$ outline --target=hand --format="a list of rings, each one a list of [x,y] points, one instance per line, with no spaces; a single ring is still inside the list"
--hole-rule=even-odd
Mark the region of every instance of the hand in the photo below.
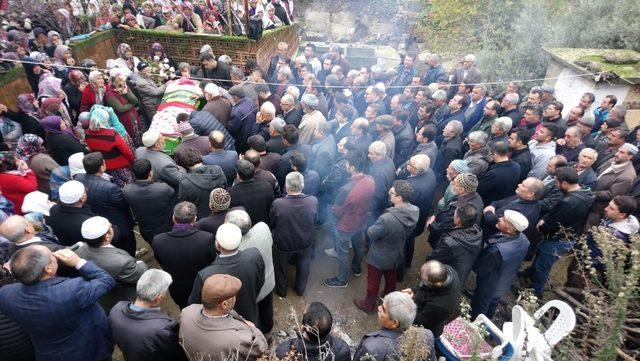
[[[428,220],[426,224],[427,226],[427,227],[431,225],[435,220],[435,215],[432,215]]]
[[[256,115],[256,123],[260,124],[261,122],[262,124],[262,113],[258,112]]]
[[[545,223],[543,219],[541,219],[537,224],[536,228],[539,232],[540,230],[540,226],[541,228],[543,224],[544,226],[544,222]]]
[[[495,207],[491,206],[488,206],[484,208],[483,212],[485,213],[492,212],[490,213],[495,213]]]
[[[21,159],[18,159],[16,162],[17,169],[23,172],[25,172],[30,169],[26,162]]]
[[[68,249],[61,249],[57,251],[52,254],[61,262],[65,265],[75,268],[78,263],[79,263],[80,259],[80,257],[74,252]]]
[[[404,288],[401,292],[409,294],[412,298],[413,296],[413,291],[409,288],[405,289]]]
[[[3,268],[8,271],[10,272],[10,261],[5,262],[2,266],[2,268]]]
[[[565,139],[563,138],[556,140],[556,143],[561,146],[564,146],[566,143]]]

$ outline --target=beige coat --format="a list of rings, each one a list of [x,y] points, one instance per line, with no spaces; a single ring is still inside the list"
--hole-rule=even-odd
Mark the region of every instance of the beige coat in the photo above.
[[[203,33],[203,28],[202,21],[199,15],[195,13],[192,13],[191,18],[192,23],[196,33]],[[178,30],[183,30],[182,24],[183,25],[184,18],[182,14],[178,14],[169,23],[173,29]]]
[[[255,360],[269,348],[267,342],[261,331],[254,326],[248,325],[240,315],[233,311],[225,318],[206,318],[202,313],[203,306],[199,304],[194,304],[183,309],[180,315],[180,341],[191,360],[204,360],[219,361],[231,359],[230,355],[238,355],[238,360]]]
[[[326,119],[322,113],[317,110],[311,112],[304,115],[301,120],[299,127],[299,145],[309,144],[313,139],[313,133],[316,128],[321,124],[325,123]]]
[[[601,175],[610,166],[612,162],[607,162],[598,168],[599,177],[594,191],[595,195],[595,201],[591,208],[585,229],[589,229],[593,226],[598,225],[604,213],[604,210],[613,197],[617,195],[626,195],[632,186],[636,177],[636,173],[630,160],[618,173],[609,173]]]

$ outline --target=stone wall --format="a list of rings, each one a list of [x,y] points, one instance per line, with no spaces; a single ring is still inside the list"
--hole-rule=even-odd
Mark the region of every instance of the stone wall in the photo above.
[[[16,99],[20,94],[33,92],[27,80],[24,69],[19,65],[0,76],[0,103],[8,106],[11,110],[16,111],[18,110]]]
[[[86,39],[81,41],[70,42],[70,46],[72,49],[73,55],[79,64],[83,60],[89,58],[95,60],[99,68],[104,68],[108,59],[115,58],[117,53],[117,46],[119,43],[116,31],[111,30],[107,31],[99,32]]]

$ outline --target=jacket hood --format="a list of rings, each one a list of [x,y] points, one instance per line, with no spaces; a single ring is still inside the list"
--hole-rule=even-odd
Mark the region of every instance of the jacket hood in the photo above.
[[[626,222],[620,223],[611,223],[610,226],[620,232],[629,235],[637,234],[640,229],[640,224],[636,217],[630,214]]]
[[[204,165],[197,168],[189,173],[185,176],[184,181],[189,182],[194,185],[194,186],[204,190],[210,190],[216,187],[224,186],[221,183],[221,179],[227,181],[222,170],[219,166],[215,165]]]
[[[448,236],[455,241],[466,250],[472,252],[476,252],[482,245],[482,231],[478,225],[474,224],[473,226],[465,228],[460,228],[454,229],[450,232]]]
[[[591,191],[591,189],[587,187],[583,187],[576,191],[570,193],[571,196],[575,197],[584,203],[587,207],[591,207],[595,201],[595,193]]]
[[[411,204],[406,203],[399,207],[391,207],[386,210],[391,214],[405,227],[414,227],[418,220],[419,214],[419,208]]]

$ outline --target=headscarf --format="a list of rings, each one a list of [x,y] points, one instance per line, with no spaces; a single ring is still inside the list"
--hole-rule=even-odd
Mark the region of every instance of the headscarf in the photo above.
[[[16,152],[20,158],[28,164],[35,155],[42,153],[46,153],[45,149],[42,145],[44,140],[38,136],[34,134],[26,134],[19,138],[18,142],[18,146]]]
[[[14,29],[10,30],[7,34],[7,40],[16,44],[20,46],[27,47],[28,45],[28,40],[25,34],[24,33]]]
[[[154,59],[155,53],[156,52],[158,51],[162,53],[160,60],[161,60],[166,57],[166,54],[161,44],[156,42],[152,44],[149,51],[149,55],[150,59]]]
[[[98,131],[101,129],[111,129],[109,118],[110,118],[109,114],[106,110],[102,109],[94,109],[91,113],[89,128],[93,131]]]
[[[47,45],[50,46],[55,45],[53,42],[53,37],[57,35],[60,39],[62,38],[60,34],[60,33],[57,32],[52,30],[53,31],[49,31],[47,35]]]
[[[57,46],[54,52],[54,58],[63,65],[66,65],[65,58],[65,54],[66,52],[71,50],[68,46],[64,45],[61,45]]]
[[[53,97],[51,98],[46,98],[42,100],[42,103],[40,108],[39,115],[41,117],[43,117],[51,115],[56,115],[55,112],[59,110],[60,106],[62,103],[62,99],[60,98]]]
[[[20,110],[25,113],[31,116],[35,116],[37,112],[36,108],[33,104],[36,99],[34,93],[27,93],[17,96],[17,104]]]
[[[86,82],[88,81],[87,78],[83,72],[79,70],[75,69],[70,71],[68,75],[69,81],[71,84],[77,88],[81,85],[83,81]]]
[[[17,170],[17,165],[15,157],[15,153],[12,151],[0,151],[0,173],[3,173]]]
[[[38,88],[39,86],[38,98],[55,98],[59,97],[61,92],[63,92],[61,87],[62,79],[52,76],[50,76],[40,80]]]
[[[194,8],[194,7],[192,3],[186,1],[184,2],[183,2],[181,7],[182,9],[187,8],[191,10],[193,14]]]
[[[124,43],[120,43],[122,44],[119,44],[117,50],[119,57],[124,58],[125,53],[129,50],[131,50],[131,48],[128,44]]]
[[[90,85],[93,90],[95,94],[96,102],[98,104],[102,104],[106,89],[105,87],[101,87],[98,89],[95,88],[93,84],[97,78],[99,76],[103,76],[103,75],[100,71],[94,70],[89,73],[89,79]]]
[[[75,137],[71,128],[67,128],[63,131],[60,126],[62,120],[61,116],[53,115],[52,116],[48,116],[44,118],[40,121],[41,126],[44,128],[47,133],[56,134],[64,134],[75,138]]]

